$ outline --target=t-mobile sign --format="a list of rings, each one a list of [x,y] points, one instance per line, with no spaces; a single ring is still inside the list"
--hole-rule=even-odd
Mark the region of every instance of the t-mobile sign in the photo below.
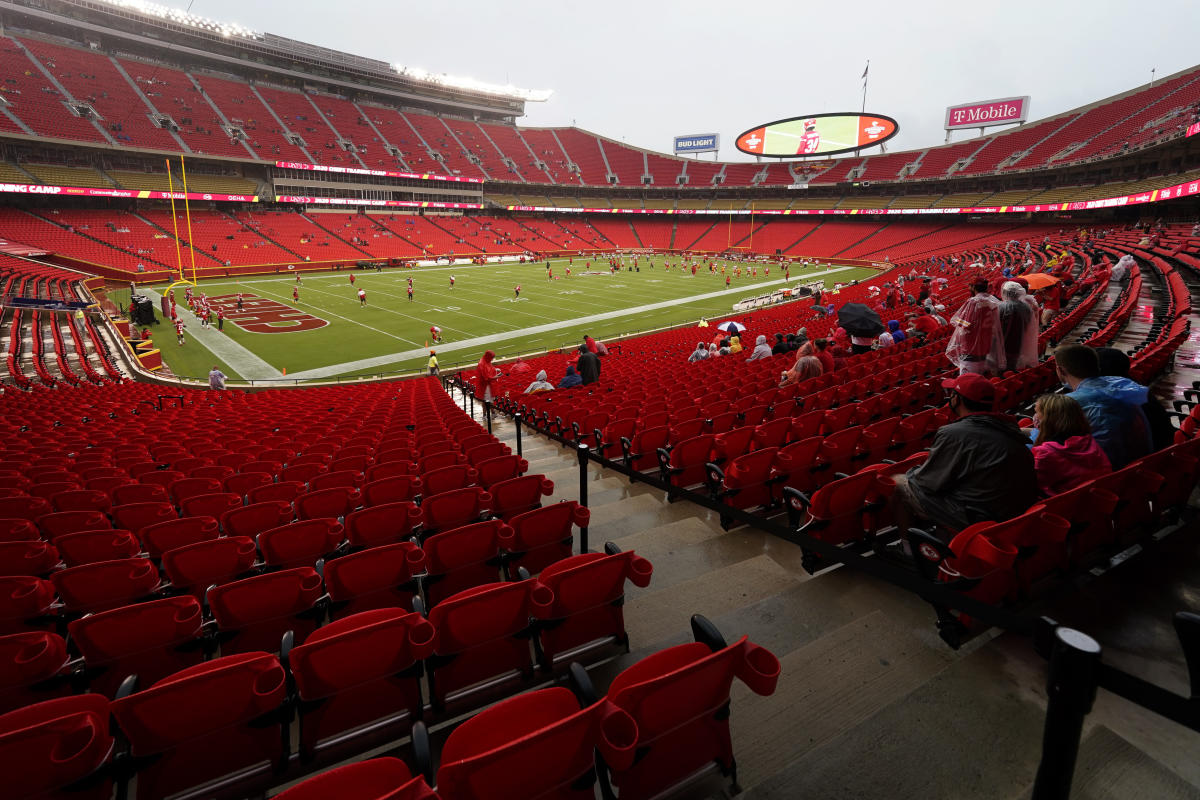
[[[1027,119],[1030,97],[1022,96],[947,107],[945,129],[950,130],[956,129],[984,127],[1023,122]]]

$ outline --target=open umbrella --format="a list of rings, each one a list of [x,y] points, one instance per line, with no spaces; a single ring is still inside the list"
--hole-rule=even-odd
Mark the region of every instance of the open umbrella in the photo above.
[[[1032,273],[1024,276],[1027,282],[1030,291],[1038,291],[1043,289],[1060,281],[1058,277],[1044,273]]]
[[[838,323],[850,336],[869,337],[877,336],[885,329],[878,314],[872,309],[862,303],[848,303],[838,310]]]
[[[718,325],[717,328],[722,331],[735,335],[740,333],[746,329],[746,326],[734,321],[727,321]]]

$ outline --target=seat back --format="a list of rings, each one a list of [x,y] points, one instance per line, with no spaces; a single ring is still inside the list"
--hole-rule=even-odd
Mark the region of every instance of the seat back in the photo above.
[[[590,510],[574,501],[564,501],[514,515],[508,521],[513,533],[512,540],[505,546],[509,551],[507,568],[511,576],[521,566],[534,575],[552,563],[571,556],[573,543],[572,526],[587,527],[590,519]]]
[[[262,532],[257,538],[257,543],[265,563],[271,567],[285,567],[314,565],[317,560],[334,551],[344,540],[344,528],[336,519],[319,518],[298,521]]]
[[[507,520],[520,513],[540,507],[542,496],[552,496],[554,488],[554,483],[543,475],[525,475],[520,477],[498,482],[488,489],[491,496],[491,509],[493,513]]]
[[[317,604],[322,595],[322,578],[312,567],[298,567],[242,579],[212,587],[207,591],[207,600],[219,630],[230,635],[221,643],[222,654],[260,650],[277,652],[284,632],[293,630],[296,643],[302,643],[309,633],[318,627],[319,620]]]
[[[0,716],[0,763],[12,767],[5,779],[5,794],[15,798],[56,796],[55,791],[97,775],[109,760],[113,751],[114,739],[109,730],[110,702],[99,694],[81,694],[42,702]],[[103,777],[85,789],[70,792],[67,796],[95,800],[109,797],[112,792],[111,779]]]
[[[412,608],[412,600],[418,590],[415,576],[425,571],[425,552],[414,543],[405,541],[377,546],[325,562],[324,569],[325,586],[331,601],[330,613],[334,619],[377,608],[399,608],[407,610]]]
[[[188,591],[199,597],[203,597],[210,586],[226,583],[248,571],[256,562],[258,553],[255,541],[248,537],[223,537],[197,541],[191,544],[177,546],[163,551],[162,556],[163,571],[175,587]]]
[[[202,622],[201,606],[195,597],[187,595],[140,603],[93,614],[71,622],[67,627],[72,641],[84,659],[90,690],[112,698],[127,675],[138,675],[140,685],[149,685],[177,671],[201,662],[205,656],[201,644]]]
[[[127,530],[104,530],[102,531],[87,531],[64,535],[57,538],[54,544],[64,563],[69,567],[111,560],[131,558],[139,554],[141,550],[141,543]]]
[[[129,558],[88,564],[70,568],[54,573],[51,578],[60,598],[68,610],[76,612],[97,612],[120,606],[151,595],[160,585],[158,571],[150,560],[143,558]]]
[[[422,509],[410,501],[381,504],[360,509],[349,514],[345,519],[346,534],[351,546],[358,548],[369,548],[409,539],[422,518]]]

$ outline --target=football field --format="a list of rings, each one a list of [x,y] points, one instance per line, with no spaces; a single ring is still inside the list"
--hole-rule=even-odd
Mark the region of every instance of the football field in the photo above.
[[[777,266],[768,274],[757,264],[757,277],[747,273],[747,265],[718,259],[714,275],[705,266],[694,275],[680,267],[680,257],[640,256],[638,271],[609,272],[607,261],[580,259],[551,259],[552,280],[544,263],[469,265],[304,273],[297,284],[294,273],[200,282],[197,288],[227,313],[221,333],[215,323],[206,330],[185,306],[182,288],[174,291],[186,327],[184,345],[178,345],[167,323],[160,323],[152,333],[171,371],[177,376],[203,379],[215,363],[231,380],[309,380],[377,376],[424,369],[430,347],[436,349],[442,370],[475,363],[484,350],[493,349],[502,358],[578,344],[585,334],[608,341],[639,332],[729,315],[734,302],[785,287],[784,276]],[[793,265],[790,284],[823,280],[828,286],[868,278],[874,269],[825,263],[801,269]],[[433,344],[429,327],[440,326],[443,343]],[[163,286],[143,287],[157,303]],[[236,311],[236,294],[243,294],[243,311]],[[408,278],[413,280],[413,300],[407,296]],[[366,292],[365,306],[357,296],[360,289]]]

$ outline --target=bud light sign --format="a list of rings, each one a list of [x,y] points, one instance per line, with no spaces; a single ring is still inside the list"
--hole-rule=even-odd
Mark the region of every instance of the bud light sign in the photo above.
[[[674,153],[678,155],[682,153],[695,153],[718,152],[720,143],[718,133],[704,134],[674,137]]]
[[[1030,97],[1024,96],[947,107],[945,129],[950,130],[966,128],[977,128],[1023,122],[1027,119]]]

